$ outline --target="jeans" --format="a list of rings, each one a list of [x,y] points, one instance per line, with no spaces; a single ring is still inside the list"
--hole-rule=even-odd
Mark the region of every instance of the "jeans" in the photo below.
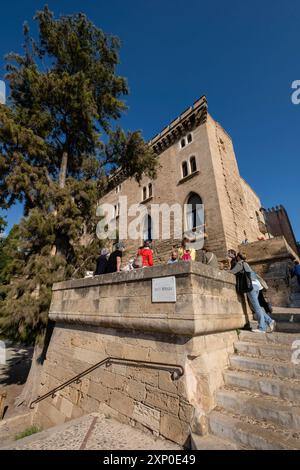
[[[260,305],[258,299],[259,293],[259,289],[257,286],[253,286],[253,290],[247,293],[248,298],[252,305],[256,315],[257,315],[259,325],[259,329],[263,331],[266,331],[267,325],[269,326],[271,324],[272,320],[270,317],[264,310]]]

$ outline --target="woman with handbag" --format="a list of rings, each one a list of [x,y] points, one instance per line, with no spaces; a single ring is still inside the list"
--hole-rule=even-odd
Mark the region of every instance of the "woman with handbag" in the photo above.
[[[260,305],[258,299],[260,290],[264,289],[263,288],[257,277],[256,273],[251,269],[249,265],[246,261],[246,257],[240,253],[237,254],[237,263],[232,270],[228,271],[236,275],[237,281],[237,291],[240,293],[246,293],[251,304],[257,316],[259,325],[258,329],[251,330],[257,332],[266,333],[267,327],[268,326],[270,331],[273,331],[275,326],[275,321],[270,318],[269,316]]]

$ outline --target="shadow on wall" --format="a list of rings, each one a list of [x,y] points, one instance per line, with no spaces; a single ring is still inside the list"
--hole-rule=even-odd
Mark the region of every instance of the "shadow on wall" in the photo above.
[[[6,355],[7,357],[6,364],[1,366],[0,379],[0,386],[12,385],[13,384],[21,385],[25,383],[30,369],[33,351],[33,347],[30,347],[22,345],[12,345],[9,343],[7,343],[6,348]]]

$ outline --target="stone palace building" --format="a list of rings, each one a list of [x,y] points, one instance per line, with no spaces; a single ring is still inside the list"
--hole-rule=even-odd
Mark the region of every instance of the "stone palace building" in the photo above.
[[[272,237],[273,231],[276,236],[284,235],[293,250],[297,251],[295,238],[287,214],[282,207],[265,211],[258,196],[240,174],[231,137],[208,113],[207,99],[203,96],[177,117],[149,142],[159,156],[160,167],[157,178],[153,181],[145,177],[139,185],[134,179],[124,179],[120,169],[110,179],[110,190],[99,202],[114,204],[116,220],[119,215],[119,196],[128,196],[128,205],[141,204],[147,206],[149,214],[144,220],[143,239],[152,239],[152,224],[149,205],[165,203],[171,205],[175,203],[197,205],[204,204],[206,241],[205,245],[208,250],[215,252],[220,260],[225,259],[228,249],[235,249],[246,240],[250,243]],[[181,242],[172,238],[166,240],[153,240],[152,247],[158,261],[165,261],[173,247]],[[130,241],[125,241],[127,256],[134,255],[143,240]],[[189,230],[193,229],[196,217],[190,214],[185,226]],[[280,211],[281,223],[275,215]]]

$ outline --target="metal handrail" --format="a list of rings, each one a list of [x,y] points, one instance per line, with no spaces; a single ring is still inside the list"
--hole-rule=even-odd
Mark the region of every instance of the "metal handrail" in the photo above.
[[[130,359],[126,359],[119,357],[108,357],[95,364],[81,373],[78,374],[62,384],[54,388],[45,394],[38,397],[30,403],[30,409],[34,409],[34,405],[47,398],[50,397],[54,398],[56,393],[72,383],[76,382],[77,384],[81,382],[81,378],[88,374],[92,372],[96,369],[104,365],[108,367],[113,364],[124,364],[129,365],[133,367],[141,367],[153,369],[157,369],[164,370],[170,373],[172,381],[177,380],[184,375],[184,368],[180,365],[163,363],[155,362],[143,361]]]

